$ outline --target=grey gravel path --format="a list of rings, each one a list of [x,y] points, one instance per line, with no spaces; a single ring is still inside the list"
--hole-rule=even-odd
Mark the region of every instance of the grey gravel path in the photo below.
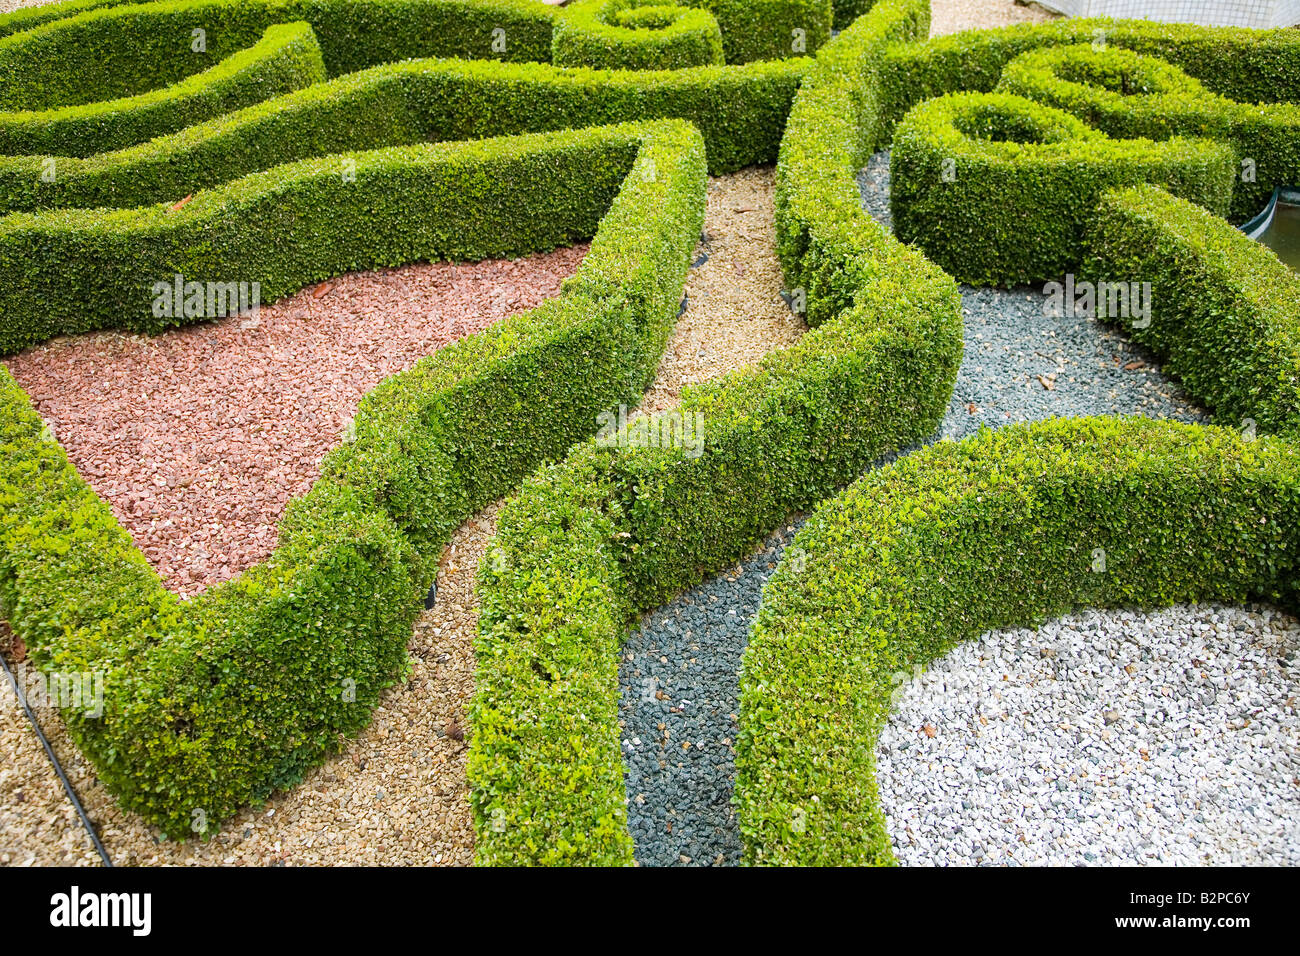
[[[621,711],[630,823],[638,861],[650,865],[735,864],[741,847],[729,799],[733,780],[739,662],[762,589],[795,525],[793,521],[736,571],[714,577],[648,616],[623,648]],[[1195,422],[1207,418],[1173,383],[1163,377],[1151,357],[1114,329],[1082,317],[1067,319],[1044,314],[1042,290],[1025,288],[1007,291],[962,287],[966,352],[950,407],[935,438],[960,438],[979,429],[1054,416],[1137,413]],[[888,226],[888,153],[875,155],[860,177],[865,209]],[[646,683],[648,678],[663,681],[662,689]]]

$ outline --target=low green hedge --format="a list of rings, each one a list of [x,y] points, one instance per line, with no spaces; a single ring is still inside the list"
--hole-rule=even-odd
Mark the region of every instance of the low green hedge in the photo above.
[[[0,39],[0,109],[46,109],[140,94],[181,80],[253,45],[267,28],[277,23],[304,21],[310,24],[318,39],[331,77],[388,62],[420,57],[549,62],[555,11],[533,0],[168,0],[92,9]],[[196,51],[193,31],[203,29],[204,50]]]
[[[717,20],[705,10],[671,5],[659,0],[583,0],[563,10],[556,24],[552,40],[552,62],[558,66],[584,66],[602,69],[677,69],[723,63],[722,35]]]
[[[917,103],[955,91],[993,91],[1008,63],[1020,54],[1043,47],[1086,43],[1125,48],[1167,61],[1201,81],[1211,91],[1240,103],[1300,102],[1300,33],[1293,29],[1259,30],[1159,23],[1143,20],[1079,19],[1071,18],[1040,24],[1024,24],[994,29],[968,31],[937,37],[922,43],[895,44],[881,63],[879,86],[885,127],[891,127]]]
[[[550,243],[564,230],[594,227],[612,186],[624,179],[577,275],[566,282],[559,298],[436,353],[381,384],[361,401],[353,438],[326,458],[320,480],[285,512],[278,548],[268,561],[186,603],[167,592],[103,501],[86,486],[7,372],[0,376],[0,612],[25,642],[37,667],[105,673],[105,711],[98,720],[69,710],[66,716],[75,741],[122,804],[175,838],[210,831],[223,817],[295,781],[367,720],[384,687],[399,679],[418,602],[437,570],[433,557],[448,532],[484,502],[503,495],[519,478],[590,431],[599,408],[634,400],[651,375],[679,307],[681,288],[703,220],[706,178],[700,134],[680,121],[535,136],[500,155],[479,143],[359,157],[357,186],[382,183],[405,192],[412,206],[385,227],[407,237],[369,237],[392,253],[413,241],[432,243]],[[582,166],[578,185],[542,199],[551,163]],[[429,177],[450,188],[459,177],[458,204],[448,208],[426,193]],[[452,213],[441,232],[411,211],[417,205],[427,214]],[[501,209],[510,209],[516,225],[502,239],[491,236],[489,223],[505,230]],[[498,162],[530,176],[512,183],[494,175]],[[230,199],[259,196],[247,182]]]
[[[858,205],[858,220],[814,224],[845,243],[822,248],[845,258],[807,263],[809,273],[838,271],[842,281],[809,291],[810,321],[818,326],[792,348],[767,356],[757,366],[685,391],[678,414],[703,423],[703,449],[640,443],[634,422],[602,443],[586,443],[527,481],[501,511],[497,537],[480,570],[480,617],[469,768],[480,864],[631,863],[618,728],[617,651],[636,614],[746,554],[776,522],[845,485],[873,460],[931,435],[947,405],[961,355],[960,299],[953,280],[869,220]],[[809,119],[792,135],[825,136],[841,163],[828,167],[835,180],[851,185],[856,168],[850,159],[860,135],[852,111],[830,130],[815,121],[836,86],[828,70],[821,83],[801,88],[795,110]],[[925,0],[884,0],[869,17],[821,50],[819,60],[841,57],[840,46],[871,47],[883,37],[920,29],[929,10]],[[814,170],[793,160],[785,167],[787,203],[832,216],[803,193]]]
[[[660,118],[689,118],[704,134],[711,172],[716,174],[775,159],[785,117],[808,61],[791,60],[675,71],[631,72],[557,68],[539,64],[499,64],[451,60],[420,60],[376,67],[275,98],[136,146],[87,158],[54,157],[54,179],[49,181],[49,156],[0,156],[0,211],[26,211],[62,207],[126,206],[179,200],[190,194],[268,167],[316,156],[431,140],[446,141]]]
[[[529,0],[167,0],[139,4],[73,3],[0,17],[0,110],[43,110],[141,94],[186,79],[253,45],[270,25],[292,21],[308,22],[318,38],[329,74],[335,77],[381,64],[416,58],[436,58],[551,63],[553,38],[562,36],[558,49],[570,51],[574,35],[590,35],[591,29],[576,30],[586,7],[570,12]],[[680,15],[697,27],[710,17],[720,30],[725,62],[736,65],[813,53],[830,36],[832,0],[698,0]],[[710,29],[709,54],[671,59],[682,64],[722,63],[715,55],[717,38]],[[624,57],[587,59],[585,54],[570,62],[632,65],[641,61]],[[204,50],[195,51],[195,29],[203,30]],[[662,68],[670,62],[652,57],[643,64]]]
[[[862,278],[871,274],[879,246],[880,227],[863,209],[855,174],[886,136],[876,94],[881,59],[892,42],[929,35],[930,17],[929,0],[882,0],[819,53],[815,68],[810,71],[793,105],[780,148],[775,185],[775,222],[778,252],[788,287],[804,291],[809,325],[816,325],[848,307]]]
[[[1235,431],[1141,419],[1058,419],[982,432],[968,440],[935,444],[867,475],[815,513],[793,540],[803,560],[783,562],[767,585],[742,663],[735,801],[747,862],[754,864],[852,865],[894,862],[875,779],[874,750],[898,682],[956,645],[992,629],[1036,626],[1053,617],[1085,607],[1159,607],[1189,601],[1294,600],[1300,577],[1300,448],[1289,442],[1245,439]],[[1104,550],[1104,572],[1093,571],[1096,548]]]
[[[256,45],[238,52],[209,70],[188,77],[175,85],[136,96],[84,105],[37,111],[0,112],[0,154],[48,154],[82,157],[135,144],[324,80],[325,70],[319,46],[309,24],[299,23],[272,25]]]
[[[259,283],[261,301],[272,302],[313,282],[346,272],[425,261],[510,257],[567,244],[592,235],[626,172],[635,139],[581,131],[408,147],[312,159],[254,174],[202,193],[179,210],[160,205],[113,211],[80,209],[13,215],[0,219],[0,269],[7,277],[0,291],[0,312],[5,315],[0,351],[11,352],[54,336],[110,327],[153,333],[213,315],[177,315],[179,302],[160,302],[155,283],[169,284],[178,273],[186,283]],[[486,178],[466,196],[465,185],[469,176]]]
[[[1127,334],[1160,355],[1165,372],[1174,375],[1196,399],[1211,408],[1220,422],[1239,423],[1252,418],[1260,432],[1300,439],[1300,278],[1265,247],[1204,210],[1151,186],[1105,194],[1085,240],[1087,255],[1080,279],[1094,282],[1150,283],[1151,314]]]
[[[1209,92],[1202,84],[1178,68],[1159,59],[1118,48],[1080,45],[1049,48],[1022,54],[1006,66],[998,90],[1017,94],[1065,111],[1114,137],[1162,140],[1171,136],[1205,137],[1229,142],[1249,169],[1239,170],[1231,213],[1236,220],[1248,220],[1263,209],[1275,187],[1300,182],[1300,106],[1240,104]]]
[[[1067,113],[1009,94],[967,93],[942,97],[917,106],[896,128],[891,155],[891,208],[896,235],[903,241],[917,243],[932,260],[959,279],[974,285],[1014,285],[1054,278],[1076,268],[1082,257],[1082,235],[1103,191],[1112,187],[1143,183],[1157,183],[1222,215],[1228,213],[1238,161],[1230,146],[1209,140],[1176,138],[1155,142],[1141,139],[1115,140]]]

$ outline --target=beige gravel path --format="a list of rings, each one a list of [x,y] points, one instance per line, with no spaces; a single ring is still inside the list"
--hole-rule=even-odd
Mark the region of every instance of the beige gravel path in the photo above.
[[[931,37],[968,29],[999,27],[1024,22],[1045,22],[1058,17],[1038,6],[1024,6],[1008,0],[931,0]]]

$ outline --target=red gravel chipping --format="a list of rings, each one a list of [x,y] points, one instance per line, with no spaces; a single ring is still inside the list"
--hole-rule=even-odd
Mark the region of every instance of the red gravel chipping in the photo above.
[[[171,590],[189,597],[266,559],[276,544],[276,525],[290,499],[308,491],[324,457],[339,441],[362,396],[381,381],[442,346],[557,295],[561,282],[576,270],[588,248],[584,244],[510,261],[423,264],[338,277],[260,309],[256,317],[234,316],[149,337],[109,332],[57,339],[4,360],[85,479],[106,500]]]

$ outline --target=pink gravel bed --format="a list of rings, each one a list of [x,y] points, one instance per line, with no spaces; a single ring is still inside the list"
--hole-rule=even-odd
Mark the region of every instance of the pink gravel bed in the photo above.
[[[561,282],[576,270],[588,248],[583,244],[515,260],[428,264],[341,276],[260,309],[256,317],[235,316],[147,337],[108,332],[57,339],[4,360],[85,479],[108,503],[170,589],[189,597],[266,559],[276,545],[276,526],[288,501],[310,489],[324,455],[339,442],[362,396],[382,380],[450,342],[557,295]]]

